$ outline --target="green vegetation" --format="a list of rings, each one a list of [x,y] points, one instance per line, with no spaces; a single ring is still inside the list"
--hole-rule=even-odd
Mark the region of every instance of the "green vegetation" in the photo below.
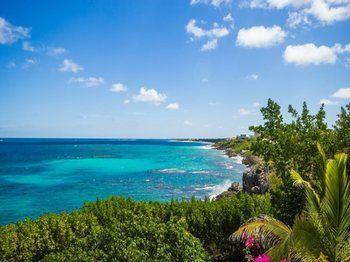
[[[231,156],[239,154],[243,153],[242,154],[242,156],[246,156],[251,155],[251,151],[250,151],[252,140],[252,138],[248,138],[241,140],[240,140],[235,137],[230,139],[221,141],[215,143],[214,146],[215,147],[222,150],[225,150],[227,154]]]
[[[346,108],[342,108],[337,121],[333,129],[327,127],[325,119],[326,116],[323,105],[315,115],[310,113],[306,103],[304,103],[300,114],[290,105],[288,111],[290,115],[290,121],[285,121],[282,115],[280,105],[269,99],[267,106],[261,109],[264,121],[262,125],[249,128],[258,135],[252,142],[251,150],[253,154],[261,157],[269,167],[271,175],[270,184],[271,202],[275,218],[276,218],[292,226],[295,216],[301,213],[305,203],[305,197],[301,189],[293,186],[293,182],[290,176],[290,170],[295,170],[306,180],[313,183],[322,170],[322,159],[317,150],[317,142],[322,145],[328,157],[332,156],[338,152],[349,152],[350,140],[350,103]]]
[[[311,114],[305,103],[300,114],[290,105],[288,109],[289,115],[288,122],[283,118],[280,105],[269,99],[267,106],[261,109],[264,120],[263,124],[249,128],[257,135],[253,138],[217,141],[215,145],[231,154],[255,155],[261,158],[269,171],[269,193],[264,195],[250,195],[241,193],[215,201],[204,200],[174,201],[169,203],[151,202],[138,202],[118,197],[112,197],[105,201],[87,203],[80,209],[69,214],[48,214],[36,219],[0,227],[0,259],[6,261],[178,261],[242,261],[245,257],[250,261],[255,258],[259,261],[269,261],[267,255],[261,253],[268,250],[273,258],[295,258],[303,260],[338,261],[349,258],[349,224],[350,218],[349,181],[349,162],[346,170],[346,156],[350,151],[350,104],[342,109],[333,128],[329,128],[325,120],[325,111],[322,105],[316,114]],[[250,218],[263,215],[246,223],[236,235],[242,235],[244,230],[252,233],[258,227],[263,235],[255,236],[259,239],[247,238],[245,245],[237,241],[231,241],[228,237]],[[317,143],[323,146],[322,154],[318,153]],[[325,159],[335,155],[335,159],[325,163]],[[295,170],[291,178],[291,170]],[[295,183],[303,186],[296,187]]]
[[[253,196],[241,194],[233,197],[211,202],[207,200],[175,201],[169,203],[149,202],[136,202],[132,200],[118,197],[112,197],[107,200],[88,203],[81,209],[71,213],[53,214],[44,215],[33,221],[29,220],[12,225],[0,227],[0,257],[6,261],[150,261],[201,261],[214,260],[221,261],[230,259],[237,261],[242,259],[241,245],[229,241],[230,234],[234,231],[248,218],[264,213],[270,214],[269,195],[261,196]]]
[[[328,160],[321,149],[321,154],[324,159],[324,172],[320,175],[315,177],[315,186],[304,180],[301,175],[294,171],[291,172],[292,178],[295,184],[300,186],[304,189],[307,201],[306,209],[302,212],[301,216],[296,218],[292,227],[286,225],[280,221],[270,217],[259,217],[251,220],[236,231],[234,235],[239,238],[246,234],[260,240],[264,245],[268,247],[268,255],[274,261],[280,261],[283,259],[291,260],[290,259],[306,261],[350,261],[350,235],[349,231],[350,227],[350,186],[346,170],[347,154],[337,154],[334,160]]]

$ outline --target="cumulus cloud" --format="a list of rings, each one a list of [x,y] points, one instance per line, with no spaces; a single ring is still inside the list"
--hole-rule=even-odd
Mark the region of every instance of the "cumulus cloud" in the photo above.
[[[25,40],[22,44],[22,49],[29,52],[34,52],[35,50],[35,49],[31,44],[30,42],[26,41]]]
[[[346,20],[350,18],[350,0],[250,0],[247,5],[252,8],[268,8],[283,9],[285,8],[293,10],[289,15],[288,23],[293,27],[294,27],[300,24],[310,24],[312,19],[313,20],[324,25],[331,24],[335,22]]]
[[[129,99],[125,99],[123,102],[124,105],[126,105],[130,103],[130,100]]]
[[[350,87],[345,87],[347,88],[341,88],[339,89],[334,93],[332,95],[333,98],[344,99],[350,99]]]
[[[227,15],[223,17],[223,20],[226,22],[233,22],[234,20],[231,13],[228,13]]]
[[[254,48],[264,48],[274,46],[284,42],[285,36],[286,38],[286,33],[279,26],[275,25],[271,27],[256,26],[249,28],[243,28],[239,30],[236,41],[237,45],[245,47]]]
[[[333,47],[323,46],[317,46],[311,42],[307,44],[299,45],[291,45],[287,46],[284,52],[283,56],[284,60],[288,63],[292,63],[303,66],[308,65],[333,64],[335,63],[337,59],[339,54],[342,54],[346,52],[350,52],[350,45],[342,46],[336,43]]]
[[[173,110],[178,110],[179,108],[179,104],[177,103],[171,103],[167,105],[166,108],[166,109]]]
[[[148,89],[144,87],[141,87],[139,91],[139,94],[133,96],[134,103],[135,102],[145,102],[152,103],[156,105],[158,105],[165,102],[167,96],[164,94],[159,93],[157,90],[153,89]]]
[[[319,102],[319,104],[330,105],[338,105],[338,102],[337,101],[333,101],[328,99],[323,98],[325,99],[321,99]]]
[[[26,58],[22,66],[24,68],[28,68],[36,64],[37,64],[37,60],[34,58]]]
[[[71,72],[76,73],[83,70],[83,67],[82,67],[74,62],[73,60],[68,59],[64,59],[61,66],[60,65],[59,71],[66,72]]]
[[[242,116],[250,115],[251,113],[251,111],[244,108],[240,108],[238,111],[238,114]]]
[[[17,67],[17,65],[15,61],[13,60],[12,60],[8,62],[6,66],[8,69],[12,69]]]
[[[256,74],[251,74],[247,76],[246,79],[251,80],[256,80],[260,77]]]
[[[322,23],[325,24],[331,24],[338,21],[346,20],[350,18],[350,1],[347,0],[341,1],[313,0],[308,8],[304,9],[303,12],[307,14],[311,15]]]
[[[226,36],[230,34],[229,29],[224,26],[220,26],[218,23],[213,23],[213,27],[209,29],[205,29],[197,25],[197,23],[195,19],[191,19],[186,26],[186,32],[191,36],[191,40],[198,39],[208,39],[202,46],[201,51],[209,51],[217,48],[218,44],[218,39],[225,37]]]
[[[127,90],[126,86],[121,83],[116,83],[114,84],[113,84],[110,90],[112,92],[123,92],[127,91]]]
[[[87,87],[96,87],[104,83],[104,79],[101,77],[86,77],[88,78],[82,77],[72,77],[69,82],[72,83],[76,83],[85,85]]]
[[[28,28],[13,25],[4,19],[5,18],[0,17],[0,44],[3,44],[10,45],[18,41],[18,40],[28,38],[30,35],[30,29]]]
[[[232,28],[234,28],[234,20],[231,13],[228,13],[227,15],[223,17],[223,21],[227,22],[230,26]]]
[[[216,23],[214,23],[212,28],[210,29],[205,29],[198,26],[196,21],[195,19],[191,19],[186,26],[186,31],[191,35],[196,38],[206,37],[213,38],[221,38],[226,36],[229,34],[229,30],[225,27],[221,27]]]
[[[53,56],[58,56],[66,53],[68,51],[65,48],[61,47],[50,47],[49,49],[48,47],[47,53],[48,55]]]
[[[208,51],[216,49],[218,45],[218,41],[217,39],[213,39],[208,41],[202,46],[201,51]]]
[[[200,4],[204,4],[211,5],[215,7],[218,7],[223,4],[227,4],[231,3],[232,0],[191,0],[190,3],[192,5]]]
[[[183,122],[184,125],[189,126],[193,126],[193,123],[190,121],[187,120]]]

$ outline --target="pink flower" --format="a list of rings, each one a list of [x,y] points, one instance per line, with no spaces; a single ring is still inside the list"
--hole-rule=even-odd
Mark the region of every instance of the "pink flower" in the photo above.
[[[254,237],[250,236],[251,237],[248,237],[245,243],[245,246],[248,248],[250,248],[254,246]]]
[[[255,262],[270,262],[270,258],[269,257],[267,254],[262,254],[255,258]]]

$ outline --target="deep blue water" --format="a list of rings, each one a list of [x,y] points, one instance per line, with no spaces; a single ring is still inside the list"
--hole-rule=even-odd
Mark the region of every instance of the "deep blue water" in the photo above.
[[[192,143],[167,140],[129,140],[107,139],[10,139],[2,138],[0,142],[0,224],[6,224],[29,217],[34,218],[46,212],[52,212],[69,211],[79,207],[86,201],[94,201],[97,197],[104,199],[111,195],[118,195],[129,196],[139,200],[155,200],[166,201],[174,198],[179,199],[194,196],[200,198],[217,193],[227,187],[230,182],[236,181],[240,182],[244,166],[231,159],[224,157],[221,151],[209,149],[207,144],[194,142]]]

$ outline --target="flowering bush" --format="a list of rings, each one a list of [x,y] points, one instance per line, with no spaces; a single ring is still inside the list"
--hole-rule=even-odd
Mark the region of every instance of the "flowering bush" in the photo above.
[[[264,252],[264,249],[260,243],[252,236],[247,236],[244,232],[243,237],[243,239],[245,243],[245,247],[244,251],[245,253],[245,257],[248,262],[269,262],[271,261],[269,256]]]

